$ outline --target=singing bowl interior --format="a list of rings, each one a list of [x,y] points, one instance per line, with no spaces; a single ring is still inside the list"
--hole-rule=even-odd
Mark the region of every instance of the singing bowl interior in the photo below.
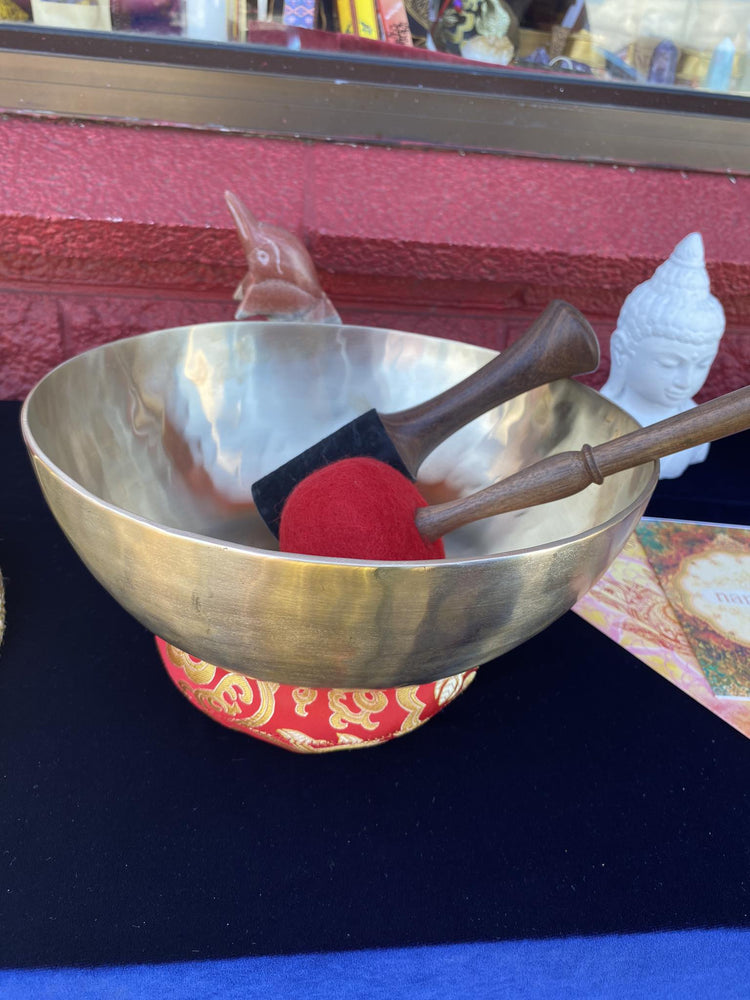
[[[256,513],[250,493],[254,480],[372,406],[385,413],[420,402],[460,380],[490,359],[494,352],[467,344],[396,331],[347,326],[248,322],[212,324],[159,331],[105,345],[69,360],[46,376],[26,398],[22,429],[44,495],[59,524],[91,572],[130,613],[163,639],[206,661],[262,679],[318,687],[384,687],[429,681],[484,663],[534,635],[570,608],[606,570],[639,519],[658,479],[656,463],[618,475],[572,498],[478,522],[446,538],[447,560],[429,563],[378,563],[284,555]],[[528,393],[474,421],[438,448],[423,464],[418,483],[430,502],[467,494],[551,453],[601,442],[635,428],[634,420],[595,391],[565,379]]]

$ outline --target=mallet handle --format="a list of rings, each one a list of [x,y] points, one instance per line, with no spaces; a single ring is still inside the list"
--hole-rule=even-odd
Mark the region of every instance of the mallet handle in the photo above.
[[[564,301],[554,299],[521,338],[476,372],[448,390],[417,406],[391,414],[379,414],[382,423],[409,471],[415,476],[424,458],[452,434],[478,416],[520,394],[554,380],[591,372],[598,367],[600,356],[599,343],[590,325],[579,311]]]
[[[579,452],[569,451],[548,457],[481,491],[461,499],[418,509],[416,516],[417,527],[426,541],[432,541],[461,526],[487,517],[564,498],[582,490],[592,483],[601,484],[606,477],[682,450],[750,428],[750,385],[659,422],[593,447],[585,444]]]

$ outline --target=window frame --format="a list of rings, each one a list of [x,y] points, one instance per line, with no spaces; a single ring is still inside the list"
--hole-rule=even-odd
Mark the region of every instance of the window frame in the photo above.
[[[0,108],[4,113],[164,125],[310,140],[432,148],[750,175],[750,98],[740,95],[592,80],[586,77],[507,68],[283,48],[271,45],[202,43],[188,39],[47,29],[32,25],[0,26]]]

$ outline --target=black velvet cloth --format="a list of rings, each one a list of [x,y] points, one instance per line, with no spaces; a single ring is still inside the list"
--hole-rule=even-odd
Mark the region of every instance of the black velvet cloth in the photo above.
[[[116,964],[470,941],[750,925],[750,742],[572,613],[520,648],[481,669],[473,685],[456,702],[415,733],[378,748],[313,756],[296,755],[223,728],[196,711],[173,687],[158,659],[152,636],[117,605],[84,568],[51,517],[36,484],[20,435],[18,403],[0,403],[0,566],[4,572],[8,618],[0,668],[0,966]],[[660,516],[749,523],[745,475],[750,434],[713,444],[709,461],[659,488],[649,511]]]

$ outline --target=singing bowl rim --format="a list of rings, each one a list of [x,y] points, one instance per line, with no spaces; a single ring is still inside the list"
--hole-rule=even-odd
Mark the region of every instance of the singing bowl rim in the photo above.
[[[292,563],[298,562],[322,565],[345,565],[354,567],[427,568],[434,566],[458,565],[500,560],[540,551],[550,551],[603,532],[628,518],[636,508],[647,503],[659,480],[659,461],[653,461],[651,474],[643,487],[630,503],[606,519],[581,532],[538,545],[470,556],[449,557],[439,560],[373,560],[316,556],[278,551],[216,538],[203,534],[165,525],[128,510],[99,497],[59,467],[38,443],[30,424],[29,414],[36,396],[42,392],[44,385],[61,371],[88,356],[105,351],[123,343],[194,329],[227,326],[223,322],[164,328],[114,340],[79,353],[61,362],[44,375],[32,388],[23,401],[20,419],[23,439],[30,456],[66,485],[72,492],[85,498],[91,503],[121,517],[165,533],[219,548],[251,553],[260,557]],[[335,326],[383,334],[396,332],[414,336],[407,331],[395,331],[385,328],[342,323]],[[459,345],[471,347],[489,360],[500,353],[492,349],[456,341]],[[567,379],[575,382],[584,394],[599,395],[596,390],[573,379]],[[447,339],[419,333],[421,339],[442,343]],[[608,399],[608,404],[636,423],[635,418]],[[310,327],[310,323],[285,323],[286,326]],[[232,325],[250,325],[251,321],[230,321]],[[266,325],[273,321],[262,321]]]

